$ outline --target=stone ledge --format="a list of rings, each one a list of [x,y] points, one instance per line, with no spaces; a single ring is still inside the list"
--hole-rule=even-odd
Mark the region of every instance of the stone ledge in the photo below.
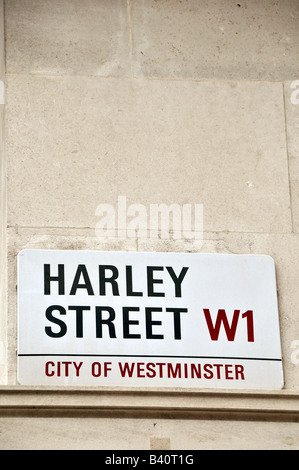
[[[218,391],[207,390],[203,391],[174,389],[155,389],[151,390],[139,389],[129,389],[58,388],[7,386],[0,386],[0,416],[39,416],[43,415],[52,416],[68,416],[87,415],[99,417],[109,416],[128,417],[152,417],[186,419],[211,419],[277,421],[288,421],[295,422],[299,421],[299,393],[283,391],[234,391],[226,390]]]

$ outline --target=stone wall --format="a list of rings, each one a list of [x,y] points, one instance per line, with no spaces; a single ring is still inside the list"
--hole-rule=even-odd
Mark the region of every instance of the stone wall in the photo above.
[[[273,257],[276,265],[285,387],[281,394],[296,400],[299,387],[299,358],[296,354],[299,338],[299,265],[297,261],[299,252],[299,3],[295,0],[274,1],[246,0],[235,1],[213,0],[5,0],[7,211],[7,231],[5,209],[5,190],[2,194],[3,241],[7,237],[8,284],[2,293],[8,296],[8,314],[2,310],[2,332],[7,327],[7,361],[3,347],[1,371],[3,402],[13,415],[20,406],[12,395],[16,382],[17,312],[16,293],[16,255],[24,248],[116,250],[267,254]],[[118,415],[111,420],[100,414],[91,434],[90,415],[77,420],[76,399],[71,395],[67,414],[57,418],[61,391],[56,390],[52,404],[54,420],[44,415],[42,399],[33,406],[41,408],[40,419],[33,421],[27,408],[17,420],[3,413],[0,423],[6,429],[0,440],[0,447],[88,447],[139,448],[162,445],[174,448],[241,448],[252,447],[299,448],[299,440],[294,409],[286,401],[281,407],[288,419],[266,415],[271,395],[263,394],[263,423],[257,427],[234,409],[228,411],[223,422],[213,410],[220,398],[213,394],[212,420],[206,414],[200,419],[202,394],[199,390],[193,411],[197,413],[183,420],[177,414],[174,421],[160,418],[155,403],[153,419],[129,414],[129,402],[123,405],[123,421]],[[107,203],[116,206],[119,196],[126,196],[128,204],[203,204],[203,244],[196,240],[113,237],[106,239],[95,235],[97,205]],[[250,395],[239,393],[245,410],[251,413]],[[174,413],[188,398],[184,393],[169,414]],[[75,422],[78,435],[84,434],[84,443],[71,433]],[[23,435],[29,419],[32,427],[32,435]],[[5,168],[2,164],[2,188],[5,188]],[[5,274],[6,254],[2,260]],[[54,429],[49,431],[49,419]]]

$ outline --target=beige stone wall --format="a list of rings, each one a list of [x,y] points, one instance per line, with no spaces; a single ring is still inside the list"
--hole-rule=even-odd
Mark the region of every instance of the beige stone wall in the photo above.
[[[16,383],[16,255],[23,248],[90,249],[269,254],[276,263],[285,384],[284,392],[296,398],[299,387],[299,366],[294,359],[294,341],[299,339],[299,264],[299,152],[299,81],[299,5],[297,0],[242,0],[238,1],[214,0],[5,0],[7,209],[7,235],[8,283],[8,318],[4,307],[1,320],[4,332],[7,324],[7,376],[2,352],[2,382],[13,388]],[[8,398],[4,387],[1,392],[15,418],[3,414],[0,424],[5,429],[0,438],[0,447],[31,448],[42,445],[79,448],[83,443],[73,438],[71,431],[74,421],[85,437],[84,446],[126,448],[149,448],[151,438],[154,447],[165,437],[173,448],[299,447],[294,411],[283,405],[289,419],[259,424],[257,433],[253,422],[243,421],[240,416],[229,423],[214,419],[162,420],[156,410],[155,421],[127,415],[127,419],[108,420],[100,416],[91,435],[89,418],[77,420],[75,416],[60,417],[50,418],[43,415],[38,419],[16,414],[19,406]],[[124,238],[100,239],[95,233],[97,206],[102,203],[117,204],[118,195],[127,196],[127,203],[204,204],[203,245],[195,241]],[[22,436],[29,421],[36,424],[30,436]],[[248,407],[248,397],[243,395],[243,407]],[[46,432],[51,419],[53,434]],[[267,397],[265,393],[263,409],[267,410]],[[2,193],[2,211],[6,204]]]
[[[7,344],[6,340],[7,328],[7,256],[6,235],[7,233],[6,212],[7,201],[6,198],[6,167],[5,144],[5,61],[4,28],[4,9],[3,2],[0,0],[0,200],[0,251],[0,309],[1,313],[0,322],[0,384],[5,384],[7,381]]]

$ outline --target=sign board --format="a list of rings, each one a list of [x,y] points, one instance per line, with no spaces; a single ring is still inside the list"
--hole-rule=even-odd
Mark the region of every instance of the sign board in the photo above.
[[[129,387],[162,387],[248,389],[280,389],[283,385],[283,376],[274,261],[271,257],[263,255],[232,255],[220,254],[115,252],[57,250],[24,250],[18,254],[18,382],[24,385],[43,385]]]

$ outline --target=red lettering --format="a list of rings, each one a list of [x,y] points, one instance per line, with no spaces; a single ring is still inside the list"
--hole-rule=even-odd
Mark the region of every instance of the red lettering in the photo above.
[[[191,378],[194,378],[196,375],[196,378],[201,378],[201,365],[199,364],[198,363],[196,367],[196,364],[191,364]]]
[[[55,376],[59,377],[62,376],[69,377],[73,370],[73,374],[74,372],[73,368],[75,369],[75,373],[78,378],[80,370],[80,369],[83,364],[83,362],[78,363],[69,361],[61,361],[63,362],[58,361],[57,363],[50,361],[49,361],[45,363],[45,375],[49,377]]]
[[[253,311],[251,310],[249,310],[242,314],[242,318],[247,318],[247,332],[248,342],[254,342],[254,336],[253,317]]]
[[[163,377],[163,366],[167,365],[165,364],[167,363],[156,363],[156,364],[159,368],[159,373],[160,377]]]
[[[99,377],[101,374],[101,364],[98,362],[93,362],[91,368],[91,372],[93,377]]]
[[[79,372],[81,367],[83,364],[83,362],[80,362],[77,366],[76,362],[73,362],[73,364],[76,370],[76,376],[79,376]]]
[[[231,374],[232,374],[232,365],[228,364],[226,364],[225,367],[225,379],[230,380],[231,380],[235,377],[228,375]]]
[[[69,366],[71,363],[72,362],[65,361],[60,364],[63,364],[65,365],[65,376],[68,377],[69,375]]]
[[[206,379],[210,379],[213,378],[213,373],[212,371],[213,365],[209,364],[204,364],[203,368],[205,372],[204,375],[204,376]]]
[[[146,366],[147,371],[146,375],[148,376],[146,377],[152,378],[156,376],[155,365],[154,363],[148,363]]]
[[[46,362],[45,367],[45,372],[46,376],[48,376],[49,377],[54,375],[55,373],[52,369],[50,373],[50,366],[53,366],[54,368],[55,364],[54,363],[50,361],[51,362]]]
[[[168,373],[167,376],[169,378],[174,378],[178,377],[181,378],[181,365],[182,364],[178,363],[174,365],[170,363],[168,364],[167,373]]]
[[[102,374],[103,372],[104,377],[107,377],[109,371],[111,371],[111,367],[108,367],[113,363],[109,362],[105,362],[103,363],[103,367],[102,369],[102,364],[98,362],[93,362],[91,368],[91,372],[93,377],[100,377]]]
[[[109,367],[113,364],[110,362],[104,362],[104,377],[107,377],[109,371],[111,371],[111,367]]]
[[[241,380],[244,380],[245,379],[244,374],[244,367],[241,365],[235,365],[235,371],[236,379],[239,380],[239,375],[241,376]]]
[[[144,363],[142,363],[138,362],[137,365],[137,377],[145,377],[144,370]]]
[[[135,368],[135,363],[133,363],[130,365],[126,362],[123,364],[119,362],[119,367],[122,378],[123,376],[124,378],[127,374],[130,378],[131,377],[133,376],[134,366]]]
[[[221,378],[221,374],[220,370],[223,366],[223,364],[214,364],[214,366],[217,370],[217,379],[220,379]]]
[[[230,326],[224,309],[219,309],[214,327],[211,317],[210,310],[208,309],[203,309],[205,317],[209,331],[212,341],[217,341],[219,334],[222,322],[227,336],[228,341],[234,341],[236,330],[240,312],[240,310],[234,310],[231,326]]]

